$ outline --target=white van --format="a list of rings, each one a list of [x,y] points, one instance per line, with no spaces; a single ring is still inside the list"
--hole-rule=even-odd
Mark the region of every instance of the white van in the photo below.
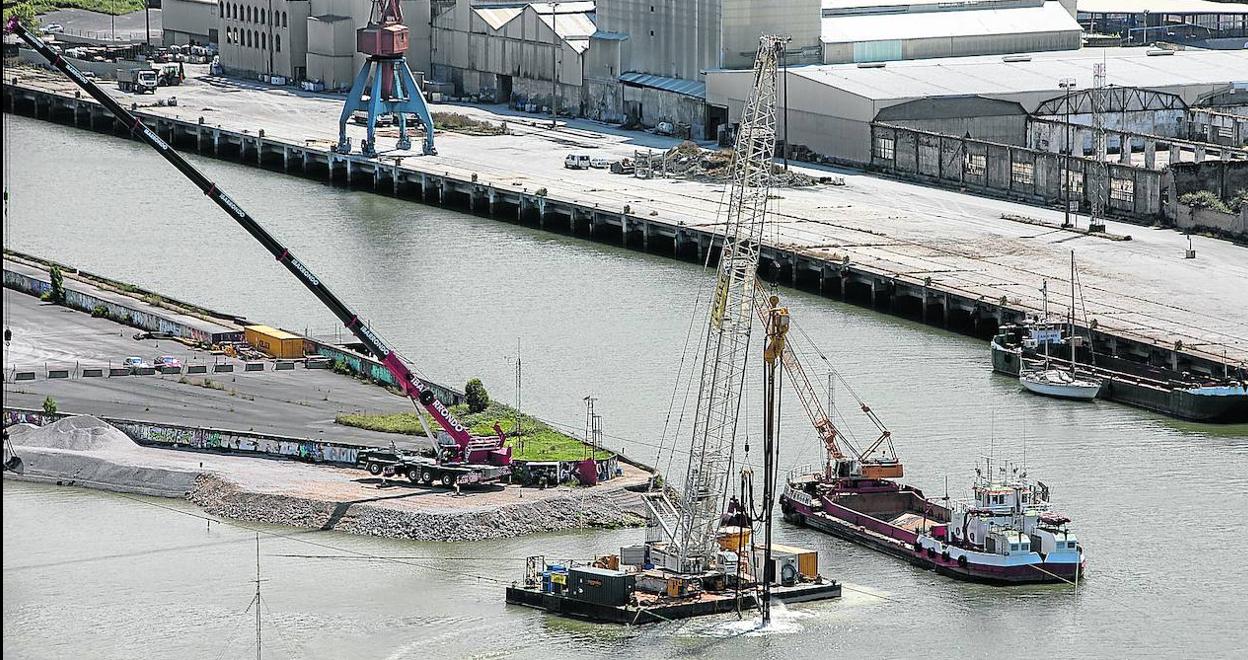
[[[565,159],[565,168],[572,169],[587,169],[591,167],[591,160],[590,156],[583,154],[569,154]]]

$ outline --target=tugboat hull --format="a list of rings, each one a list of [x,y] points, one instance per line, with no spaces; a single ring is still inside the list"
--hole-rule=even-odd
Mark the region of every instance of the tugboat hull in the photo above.
[[[821,502],[823,510],[813,508],[816,502],[804,503],[786,492],[780,499],[785,520],[793,524],[810,527],[833,536],[906,561],[916,566],[961,580],[994,585],[1065,583],[1073,582],[1085,572],[1082,566],[1076,568],[1076,563],[1047,561],[1037,554],[1019,559],[1007,564],[980,553],[967,552],[955,548],[947,555],[934,547],[938,542],[918,534],[825,500]]]

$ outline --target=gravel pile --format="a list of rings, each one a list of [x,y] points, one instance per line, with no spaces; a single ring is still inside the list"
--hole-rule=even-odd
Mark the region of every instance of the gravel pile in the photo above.
[[[211,514],[241,520],[319,529],[331,529],[355,534],[426,541],[463,541],[511,537],[536,533],[581,528],[617,528],[644,524],[644,519],[630,500],[618,497],[618,490],[574,490],[563,496],[481,510],[471,510],[471,495],[464,495],[462,502],[465,509],[445,512],[405,511],[359,503],[333,503],[288,496],[245,492],[230,482],[213,475],[200,475],[188,499]]]
[[[83,415],[63,418],[51,424],[40,427],[24,424],[15,425],[9,429],[10,437],[14,445],[32,447],[81,451],[101,451],[130,449],[136,447],[135,443],[121,431],[98,418]]]

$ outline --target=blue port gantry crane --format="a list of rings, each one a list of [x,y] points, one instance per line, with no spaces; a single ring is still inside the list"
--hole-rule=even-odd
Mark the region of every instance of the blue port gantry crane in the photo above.
[[[368,25],[356,31],[357,51],[369,56],[355,78],[339,119],[339,141],[335,151],[344,155],[351,153],[351,141],[346,134],[347,123],[357,110],[367,112],[367,136],[360,146],[360,153],[371,157],[377,155],[375,130],[378,117],[391,114],[397,121],[399,132],[396,148],[400,150],[410,150],[412,145],[407,129],[407,116],[412,113],[423,123],[425,130],[424,155],[435,155],[433,121],[423,96],[406,62],[405,55],[409,42],[409,31],[403,20],[399,0],[375,0]],[[367,87],[369,96],[363,95]]]

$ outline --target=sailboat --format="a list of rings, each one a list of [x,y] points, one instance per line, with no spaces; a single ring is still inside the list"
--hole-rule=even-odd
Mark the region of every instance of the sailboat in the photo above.
[[[1066,342],[1070,347],[1070,365],[1068,370],[1055,368],[1050,365],[1049,356],[1049,337],[1044,337],[1044,360],[1042,369],[1020,369],[1019,382],[1027,390],[1037,394],[1059,398],[1078,400],[1091,400],[1097,397],[1103,384],[1100,379],[1092,376],[1077,374],[1077,347],[1079,343],[1076,339],[1074,319],[1075,301],[1075,269],[1074,254],[1072,250],[1071,255],[1071,299],[1067,337]],[[1048,303],[1047,280],[1042,287],[1045,320],[1048,320]]]

